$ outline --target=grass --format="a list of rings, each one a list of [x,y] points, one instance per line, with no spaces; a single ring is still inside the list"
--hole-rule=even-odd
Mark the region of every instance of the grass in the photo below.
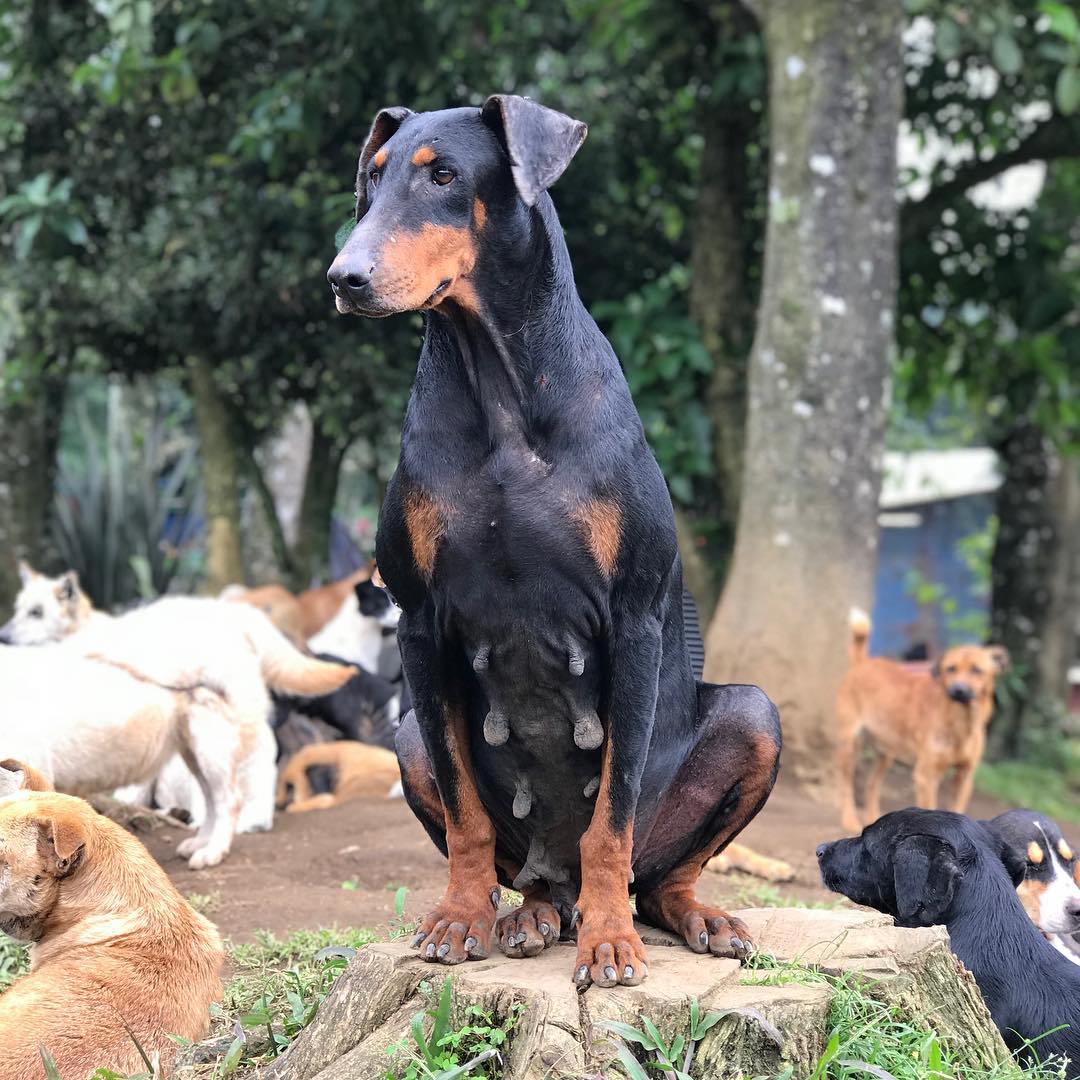
[[[29,961],[27,948],[0,933],[0,993],[7,989],[15,980],[27,970]]]
[[[1080,824],[1080,740],[1075,729],[1071,732],[1064,726],[1058,731],[1047,731],[1024,738],[1019,756],[1008,759],[982,762],[976,775],[978,789],[1012,805],[1036,810],[1061,823]]]
[[[220,909],[222,902],[222,896],[219,890],[206,893],[191,892],[186,894],[186,898],[191,907],[197,912],[207,916]]]
[[[823,901],[808,903],[786,893],[779,886],[736,872],[724,875],[724,881],[727,901],[726,906],[730,909],[768,907],[831,910],[845,905],[843,901]]]

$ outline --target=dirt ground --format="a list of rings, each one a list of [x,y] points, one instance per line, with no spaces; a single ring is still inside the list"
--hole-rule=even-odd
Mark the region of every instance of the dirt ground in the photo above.
[[[247,941],[258,928],[282,935],[295,930],[322,927],[384,928],[394,915],[395,890],[407,887],[405,920],[422,915],[441,895],[447,864],[402,800],[365,799],[329,810],[277,815],[273,832],[238,836],[229,857],[217,868],[192,872],[175,854],[175,845],[187,835],[186,830],[162,828],[143,838],[176,883],[218,926],[223,935],[235,941]],[[841,835],[835,808],[811,801],[782,779],[767,806],[740,838],[761,853],[787,860],[798,874],[792,883],[771,887],[741,874],[704,873],[700,890],[703,899],[732,907],[795,901],[834,904],[840,899],[820,886],[813,850],[821,842]],[[898,770],[886,792],[885,810],[909,804],[910,779]],[[977,794],[969,812],[978,817],[991,816],[1008,807]]]

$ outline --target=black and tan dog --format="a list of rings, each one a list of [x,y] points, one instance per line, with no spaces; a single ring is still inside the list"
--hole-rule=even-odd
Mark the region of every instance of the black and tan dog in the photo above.
[[[397,742],[406,797],[435,842],[449,857],[449,887],[413,940],[427,960],[451,964],[489,954],[501,882],[524,893],[523,906],[498,922],[498,942],[509,956],[533,956],[576,924],[578,952],[573,976],[579,986],[641,983],[647,959],[628,904],[628,888],[636,890],[640,915],[679,934],[695,952],[743,956],[750,942],[744,925],[694,897],[700,869],[752,819],[773,788],[781,735],[775,708],[756,687],[701,685],[694,680],[683,635],[681,571],[670,500],[612,349],[578,298],[564,236],[547,192],[584,141],[586,125],[518,96],[495,96],[482,106],[422,114],[395,107],[378,113],[359,159],[356,226],[328,273],[340,311],[371,316],[427,311],[425,340],[403,430],[400,464],[383,505],[377,541],[377,566],[403,612],[398,633],[416,710],[400,727]]]

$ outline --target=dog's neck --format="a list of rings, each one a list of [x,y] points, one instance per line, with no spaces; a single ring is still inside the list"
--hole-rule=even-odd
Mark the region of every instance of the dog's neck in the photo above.
[[[994,1021],[1002,1029],[1011,1048],[1015,1046],[1007,1031],[1025,1027],[1022,1018],[1032,1016],[1032,997],[1045,998],[1045,1015],[1054,1015],[1070,1022],[1075,1030],[1080,1022],[1080,1001],[1076,999],[1077,967],[1054,949],[1026,915],[1005,870],[994,855],[981,850],[966,875],[955,900],[947,924],[952,950],[973,974]],[[1040,1053],[1063,1051],[1051,1035],[1040,1044]],[[1031,977],[1017,978],[1020,972],[1030,973]]]
[[[485,251],[475,273],[475,307],[448,300],[429,315],[424,354],[457,370],[444,373],[457,381],[476,407],[493,443],[531,443],[530,428],[553,388],[566,392],[581,378],[583,366],[611,349],[598,349],[596,339],[606,344],[578,296],[569,256],[553,204],[545,193],[527,216],[528,228],[516,230],[517,240],[501,241]]]

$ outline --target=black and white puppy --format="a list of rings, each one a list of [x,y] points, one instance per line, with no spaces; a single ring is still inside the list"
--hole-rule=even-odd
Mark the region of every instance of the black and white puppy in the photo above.
[[[385,589],[366,579],[356,585],[353,593],[346,598],[338,612],[323,628],[308,641],[308,647],[313,654],[327,653],[394,680],[400,671],[400,656],[397,649],[396,630],[400,612]]]
[[[1080,859],[1055,822],[1036,811],[1020,809],[1008,811],[984,823],[997,838],[1012,860],[1025,863],[1025,875],[1017,890],[1022,904],[1031,919],[1053,945],[1074,963],[1080,964]]]
[[[1009,1048],[1027,1059],[1033,1055],[1024,1047],[1029,1040],[1038,1040],[1033,1051],[1044,1061],[1051,1056],[1068,1056],[1067,1078],[1080,1078],[1080,968],[1068,961],[1040,934],[1026,914],[1015,891],[1024,878],[1025,862],[1010,858],[1010,853],[982,823],[952,812],[909,809],[886,814],[856,837],[819,845],[817,855],[825,886],[858,903],[891,915],[900,927],[946,925],[954,953],[973,974],[994,1021]]]

